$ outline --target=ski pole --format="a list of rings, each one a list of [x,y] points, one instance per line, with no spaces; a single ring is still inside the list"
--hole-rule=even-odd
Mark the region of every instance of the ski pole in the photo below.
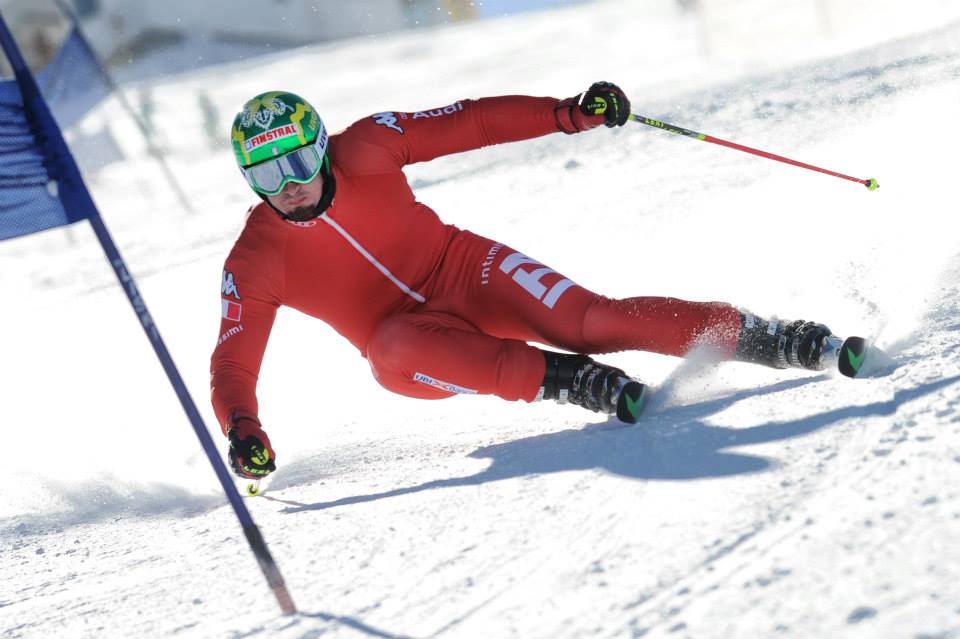
[[[57,187],[54,198],[59,200],[65,212],[73,209],[76,213],[67,213],[66,222],[72,222],[87,219],[138,319],[214,470],[237,517],[246,538],[266,580],[284,614],[293,614],[297,611],[283,578],[259,530],[242,500],[190,393],[171,356],[128,268],[95,205],[68,146],[14,40],[4,19],[0,13],[0,46],[12,68],[20,95],[18,108],[23,109],[30,129],[17,139],[25,144],[28,137],[38,141],[43,162],[43,170]]]
[[[833,176],[862,184],[869,190],[873,191],[879,188],[877,180],[872,178],[864,179],[858,178],[794,160],[778,155],[725,140],[636,114],[631,113],[629,117],[630,120],[676,134],[716,144],[762,157]]]

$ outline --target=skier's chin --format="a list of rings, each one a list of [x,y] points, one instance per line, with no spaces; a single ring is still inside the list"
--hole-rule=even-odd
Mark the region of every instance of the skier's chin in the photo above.
[[[317,217],[316,205],[308,205],[294,208],[292,211],[285,212],[285,215],[289,220],[297,222],[302,222],[311,220]]]

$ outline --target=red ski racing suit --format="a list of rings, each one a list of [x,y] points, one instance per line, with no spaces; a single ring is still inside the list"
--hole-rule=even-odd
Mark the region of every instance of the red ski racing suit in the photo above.
[[[730,358],[735,353],[741,322],[739,310],[724,303],[697,303],[662,297],[606,298],[589,291],[519,250],[443,223],[432,209],[417,201],[401,169],[405,165],[499,143],[528,139],[564,130],[555,113],[558,99],[511,96],[462,101],[437,110],[413,113],[388,112],[366,117],[331,138],[328,151],[337,186],[334,201],[321,216],[308,222],[289,222],[264,203],[253,208],[223,268],[221,333],[211,361],[212,399],[218,421],[226,431],[230,414],[258,414],[255,390],[261,362],[278,306],[286,305],[328,323],[361,351],[381,386],[406,396],[435,399],[459,393],[494,394],[508,400],[534,401],[543,380],[546,365],[540,350],[526,343],[531,341],[585,354],[635,349],[680,356],[705,339]]]

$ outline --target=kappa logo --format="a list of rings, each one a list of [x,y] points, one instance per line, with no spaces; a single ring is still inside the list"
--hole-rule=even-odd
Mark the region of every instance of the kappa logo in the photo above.
[[[241,298],[236,285],[234,275],[232,272],[227,271],[223,270],[221,290],[222,295],[229,296],[234,298],[240,301]]]
[[[552,310],[560,298],[569,289],[576,284],[572,281],[562,277],[548,289],[542,280],[552,274],[558,274],[554,270],[531,258],[521,253],[517,252],[507,256],[499,266],[500,271],[506,274],[513,273],[512,279],[534,297]],[[522,265],[532,265],[539,267],[529,271],[523,270]]]
[[[383,112],[372,115],[376,124],[379,125],[385,126],[398,132],[402,135],[405,131],[397,125],[398,119],[394,112]]]

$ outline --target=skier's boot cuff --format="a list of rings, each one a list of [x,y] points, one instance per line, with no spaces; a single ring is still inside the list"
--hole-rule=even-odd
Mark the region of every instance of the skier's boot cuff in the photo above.
[[[779,320],[775,318],[768,320],[758,317],[748,312],[741,312],[741,329],[735,360],[757,363],[777,368],[793,367],[814,370],[823,370],[828,364],[824,355],[834,341],[830,329],[822,324],[801,320],[792,321]]]
[[[571,403],[596,412],[616,415],[619,420],[628,423],[634,423],[638,420],[646,398],[646,386],[637,380],[629,377],[620,369],[598,363],[587,356],[543,351],[546,363],[546,370],[538,399],[552,399],[560,403]]]

